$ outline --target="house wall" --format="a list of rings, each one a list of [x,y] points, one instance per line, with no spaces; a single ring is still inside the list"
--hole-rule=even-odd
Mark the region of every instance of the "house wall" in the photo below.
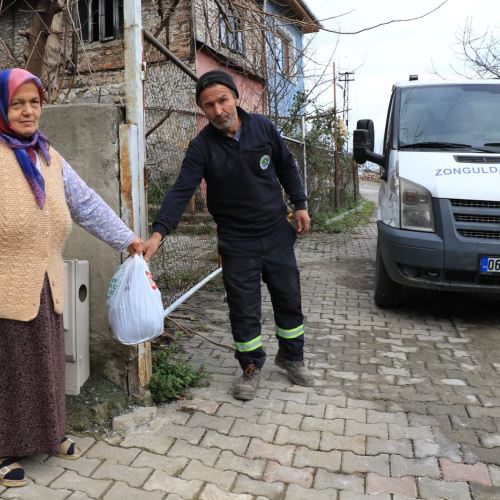
[[[2,14],[0,17],[0,36],[8,45],[18,59],[22,60],[22,53],[26,45],[26,39],[18,34],[19,31],[30,30],[32,23],[32,15],[29,11],[30,4],[34,4],[34,0],[28,0],[28,5],[24,4],[23,9],[20,9],[20,2],[8,6],[2,5]],[[0,47],[0,70],[10,67],[15,65],[11,59],[6,55],[4,47]]]
[[[263,33],[263,23],[257,12],[259,8],[257,2],[250,0],[240,0],[233,13],[242,19],[243,47],[243,53],[239,53],[224,46],[220,36],[220,21],[222,16],[217,4],[214,0],[193,0],[193,4],[195,23],[195,29],[194,36],[198,43],[212,48],[220,54],[219,63],[224,66],[236,65],[242,69],[243,73],[262,76],[264,68]],[[222,0],[218,3],[224,7],[224,12],[229,13],[227,3]]]
[[[76,73],[67,77],[61,94],[57,102],[74,102],[87,103],[94,102],[124,105],[124,53],[123,38],[109,41],[86,43],[78,42],[77,58],[78,64]],[[164,13],[173,7],[168,28],[161,31],[158,38],[180,58],[187,61],[194,71],[194,59],[190,0],[171,0],[162,2]],[[34,14],[29,12],[25,2],[15,2],[6,9],[0,18],[0,37],[7,42],[22,63],[22,54],[27,44],[26,38],[19,36],[18,30],[30,30]],[[155,35],[161,22],[154,0],[142,0],[143,27]],[[61,39],[51,36],[47,44],[51,60],[58,62],[61,58]],[[164,59],[156,50],[148,50],[149,45],[145,43],[145,61],[155,61],[159,58]],[[14,66],[0,46],[0,68]],[[60,31],[63,19],[59,13],[54,19],[52,27]],[[70,55],[71,37],[67,37],[68,56]],[[34,0],[29,0],[34,6]]]
[[[161,19],[152,1],[146,0],[143,3],[143,24],[153,35],[157,35],[157,39],[173,52],[178,57],[187,63],[194,59],[193,45],[194,41],[192,34],[192,15],[191,0],[163,0],[162,5],[164,18],[168,17],[169,19],[164,28],[157,34],[157,32]]]
[[[304,89],[303,57],[301,56],[303,49],[303,33],[292,23],[287,23],[277,18],[268,17],[268,22],[276,25],[275,29],[282,32],[291,38],[296,49],[295,65],[296,65],[291,78],[283,74],[276,65],[272,39],[274,35],[273,30],[268,31],[267,55],[268,67],[269,107],[271,115],[288,116],[296,94]],[[284,9],[280,4],[270,1],[267,4],[267,12],[289,18],[290,12]]]
[[[84,103],[95,102],[111,104],[125,105],[124,98],[124,43],[122,37],[109,41],[78,44],[78,74],[67,82],[71,87],[64,102],[80,102]],[[154,32],[159,23],[159,19],[152,0],[144,0],[142,7],[144,28]]]
[[[88,185],[97,192],[116,213],[120,215],[119,146],[118,136],[119,126],[123,120],[123,113],[121,108],[115,106],[92,104],[63,105],[45,106],[42,115],[41,128],[54,146]],[[133,391],[138,379],[135,372],[137,364],[135,360],[136,350],[122,345],[115,341],[110,330],[107,318],[106,295],[109,282],[116,268],[121,262],[120,254],[101,241],[89,234],[74,223],[73,228],[64,248],[64,257],[89,261],[90,273],[90,342],[91,372],[102,374],[125,389]]]
[[[75,78],[74,89],[70,92],[67,100],[71,102],[91,102],[112,103],[124,105],[124,48],[122,39],[105,42],[95,42],[79,47],[79,70],[81,77]],[[142,0],[142,19],[143,27],[154,35],[176,55],[183,60],[194,69],[194,62],[189,60],[192,55],[191,7],[190,0],[170,0],[162,2],[163,13],[171,12],[168,24],[158,33],[161,20],[156,4],[153,0]],[[146,62],[146,77],[148,77],[148,63],[153,63],[166,58],[145,41],[144,46],[144,54]],[[92,72],[88,71],[91,66]]]
[[[219,26],[220,13],[214,0],[165,0],[161,3],[164,18],[168,16],[168,23],[159,30],[161,18],[158,12],[158,3],[151,0],[142,0],[143,27],[158,37],[159,41],[165,45],[194,71],[199,74],[209,68],[235,65],[243,68],[242,72],[249,75],[248,86],[248,101],[250,110],[262,111],[264,103],[259,104],[258,99],[265,101],[261,86],[251,75],[255,74],[265,76],[264,67],[262,25],[256,12],[257,6],[253,0],[242,0],[249,8],[239,12],[243,18],[244,54],[239,54],[221,45]],[[78,65],[75,74],[67,77],[62,91],[56,102],[97,103],[124,105],[124,50],[122,38],[104,42],[78,43],[77,56]],[[16,33],[21,29],[30,29],[34,15],[25,11],[21,2],[16,2],[6,10],[0,19],[0,34],[20,57],[27,41]],[[195,55],[195,40],[202,44],[208,45],[221,54],[221,60],[212,60],[204,55]],[[146,63],[153,64],[166,58],[145,42],[144,46]],[[51,36],[48,43],[53,60],[60,58],[61,40]],[[0,66],[5,68],[11,64],[0,50]],[[53,27],[62,25],[62,19],[60,14],[54,18]],[[71,47],[70,36],[66,44]],[[243,79],[239,88],[244,88]],[[149,72],[146,66],[146,78]]]

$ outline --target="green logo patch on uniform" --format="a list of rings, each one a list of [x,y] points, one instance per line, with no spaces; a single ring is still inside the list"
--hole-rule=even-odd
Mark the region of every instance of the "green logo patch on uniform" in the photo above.
[[[267,169],[269,165],[271,160],[269,155],[263,155],[260,159],[259,165],[262,170],[266,170]]]

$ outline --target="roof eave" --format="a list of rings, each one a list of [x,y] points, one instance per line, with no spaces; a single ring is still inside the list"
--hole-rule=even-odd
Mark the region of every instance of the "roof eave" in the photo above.
[[[306,34],[315,33],[319,31],[322,27],[321,24],[311,11],[307,5],[301,0],[287,0],[291,8],[296,12],[298,16],[301,20],[301,22],[298,26],[301,31]]]

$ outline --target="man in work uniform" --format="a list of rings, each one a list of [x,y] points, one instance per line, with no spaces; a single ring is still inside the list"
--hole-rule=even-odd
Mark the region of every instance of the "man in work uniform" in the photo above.
[[[213,70],[201,76],[196,87],[196,101],[210,122],[190,143],[181,167],[181,171],[173,187],[165,196],[160,211],[153,224],[153,233],[145,245],[145,257],[148,261],[157,250],[162,239],[176,227],[190,199],[204,177],[207,187],[207,206],[217,225],[218,239],[218,250],[223,262],[223,279],[228,301],[232,331],[236,352],[235,356],[243,370],[243,375],[233,388],[233,397],[248,401],[254,397],[266,355],[262,346],[261,329],[261,279],[266,283],[272,300],[279,350],[275,360],[276,365],[284,369],[293,383],[304,386],[313,385],[314,381],[303,360],[304,332],[299,276],[293,248],[297,233],[304,234],[309,230],[310,225],[305,192],[295,161],[278,132],[268,119],[260,115],[247,113],[238,106],[238,90],[231,75],[221,70]],[[282,186],[294,205],[296,229],[287,221],[287,211],[282,194]]]

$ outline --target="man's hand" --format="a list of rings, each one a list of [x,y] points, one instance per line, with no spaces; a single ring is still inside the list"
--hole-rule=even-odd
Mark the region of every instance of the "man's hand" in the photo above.
[[[296,226],[296,230],[299,235],[302,235],[306,233],[310,230],[310,224],[311,220],[307,209],[303,209],[301,210],[296,210],[294,213],[295,222]]]
[[[142,254],[144,246],[144,243],[142,239],[137,236],[135,236],[132,242],[128,245],[127,249],[130,257],[136,254]]]
[[[153,232],[149,239],[144,243],[144,258],[146,261],[150,261],[157,251],[159,247],[162,240],[162,235],[157,232]]]

